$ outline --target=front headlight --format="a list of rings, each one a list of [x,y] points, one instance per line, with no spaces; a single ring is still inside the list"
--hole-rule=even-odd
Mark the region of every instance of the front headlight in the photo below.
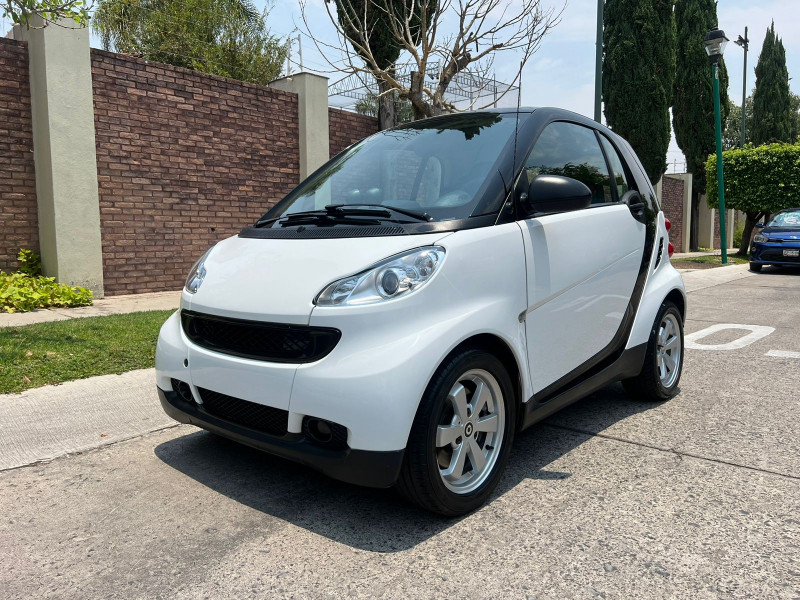
[[[753,241],[757,243],[761,243],[766,242],[770,239],[768,237],[760,233],[759,233],[754,236]]]
[[[445,249],[438,246],[430,246],[412,250],[386,259],[359,273],[333,282],[324,288],[313,302],[320,306],[358,305],[369,304],[410,294],[422,287],[430,280],[440,267],[445,257]]]
[[[194,264],[190,270],[185,283],[185,287],[186,291],[193,294],[196,293],[202,283],[205,276],[206,276],[205,261],[213,247],[212,247],[203,254]]]

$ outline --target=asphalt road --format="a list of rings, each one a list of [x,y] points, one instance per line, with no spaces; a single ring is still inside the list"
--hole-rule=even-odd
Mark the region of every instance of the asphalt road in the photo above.
[[[732,350],[687,349],[680,395],[665,404],[646,405],[627,398],[619,385],[607,388],[520,435],[507,472],[490,504],[466,518],[450,520],[434,517],[406,504],[392,492],[364,489],[337,483],[306,469],[251,450],[187,426],[174,427],[84,453],[0,473],[0,597],[5,598],[351,598],[800,598],[800,436],[798,430],[800,354],[800,272],[765,269],[763,273],[691,292],[687,334],[721,323],[770,326],[775,331],[747,346]],[[709,346],[730,343],[747,331],[724,330],[696,341]],[[785,356],[765,356],[771,349]]]

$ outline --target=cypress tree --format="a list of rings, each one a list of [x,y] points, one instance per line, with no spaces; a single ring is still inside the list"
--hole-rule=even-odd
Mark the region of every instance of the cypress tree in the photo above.
[[[690,237],[690,248],[698,248],[697,238],[700,197],[706,187],[705,162],[709,155],[715,152],[715,128],[712,71],[703,41],[706,34],[717,27],[716,4],[715,0],[677,0],[675,14],[677,37],[676,67],[673,102],[673,126],[677,142],[686,158],[688,172],[693,175],[693,187],[691,203],[692,215]],[[723,124],[727,118],[729,103],[727,92],[728,82],[727,70],[721,60],[719,69],[720,81],[720,98]]]
[[[654,42],[654,48],[656,59],[653,64],[657,74],[661,80],[668,98],[668,108],[672,105],[676,63],[676,30],[674,12],[675,0],[652,0],[656,18],[656,30],[659,36]]]
[[[651,181],[656,184],[666,170],[666,158],[670,137],[669,111],[674,63],[674,30],[672,24],[672,12],[673,0],[607,0],[604,12],[604,54],[602,87],[606,121],[613,130],[629,141],[639,157]]]
[[[752,141],[757,145],[773,142],[792,142],[793,121],[791,112],[792,106],[790,95],[788,70],[786,64],[785,51],[781,40],[776,36],[773,22],[766,34],[755,70],[756,84],[753,96],[753,108]]]

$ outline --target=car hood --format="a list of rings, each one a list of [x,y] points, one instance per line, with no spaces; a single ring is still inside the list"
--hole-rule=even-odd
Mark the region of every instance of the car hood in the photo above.
[[[232,237],[218,243],[211,251],[205,261],[206,276],[196,294],[183,293],[183,308],[227,317],[296,324],[307,324],[313,307],[313,300],[326,285],[338,279],[358,272],[385,258],[413,248],[434,244],[452,232],[417,235],[331,239],[257,239]]]
[[[796,239],[800,242],[800,227],[764,227],[761,232],[764,235],[771,238],[783,238]]]

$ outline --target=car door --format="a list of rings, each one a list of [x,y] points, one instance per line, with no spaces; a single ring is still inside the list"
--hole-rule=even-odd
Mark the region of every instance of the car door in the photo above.
[[[557,120],[544,128],[526,161],[521,181],[531,181],[540,173],[570,177],[586,184],[592,192],[591,205],[587,208],[519,219],[518,223],[522,231],[526,256],[528,307],[524,316],[531,380],[535,398],[543,399],[594,365],[625,340],[617,340],[626,315],[642,261],[645,243],[645,225],[633,214],[637,212],[619,201],[633,181],[614,147],[607,138],[588,126]]]

